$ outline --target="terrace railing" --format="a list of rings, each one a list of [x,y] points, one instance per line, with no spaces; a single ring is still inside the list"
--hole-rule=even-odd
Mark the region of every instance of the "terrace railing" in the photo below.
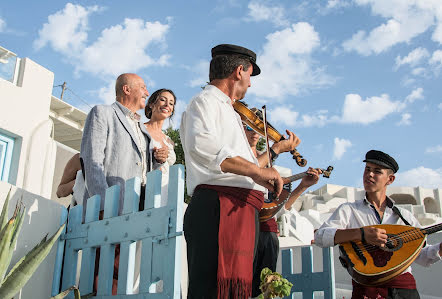
[[[118,210],[120,190],[119,186],[112,186],[106,190],[103,220],[99,220],[100,204],[100,196],[94,196],[88,199],[85,217],[85,223],[82,224],[83,207],[78,205],[71,209],[68,215],[63,216],[68,219],[67,232],[59,239],[52,290],[53,295],[76,284],[78,278],[77,268],[79,268],[79,288],[82,295],[93,293],[96,248],[100,248],[97,292],[95,298],[130,298],[134,299],[143,298],[180,298],[180,288],[184,191],[184,167],[180,165],[174,165],[170,169],[167,206],[154,208],[154,203],[160,202],[161,194],[161,171],[155,171],[148,173],[146,189],[145,206],[144,211],[138,211],[140,196],[140,181],[138,177],[126,181],[122,215],[118,215]],[[113,275],[116,243],[120,245],[118,280],[118,295],[112,296]],[[133,294],[134,286],[136,260],[137,240],[141,245],[141,259],[139,263],[140,281],[138,294]],[[79,254],[81,250],[81,266],[79,266]]]

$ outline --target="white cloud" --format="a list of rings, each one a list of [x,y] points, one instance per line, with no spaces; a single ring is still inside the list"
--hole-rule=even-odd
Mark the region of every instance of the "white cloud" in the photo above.
[[[169,55],[165,54],[155,59],[148,54],[146,50],[151,44],[164,42],[164,38],[169,29],[169,25],[158,22],[145,22],[140,19],[125,19],[123,23],[107,28],[103,30],[100,37],[92,44],[84,49],[80,60],[81,64],[77,66],[77,70],[81,70],[97,74],[117,75],[129,71],[134,72],[146,67],[153,65],[159,65],[163,66],[168,64]]]
[[[202,60],[198,62],[196,66],[189,68],[189,70],[195,73],[196,75],[197,76],[188,83],[190,87],[201,87],[206,85],[209,80],[208,74],[210,65],[210,61]]]
[[[362,100],[361,96],[357,94],[348,94],[346,96],[342,110],[341,122],[346,123],[355,123],[368,124],[377,121],[381,120],[389,114],[402,110],[404,106],[401,102],[397,101],[392,101],[387,94],[384,94],[379,97],[376,96],[367,98],[366,101]]]
[[[404,113],[403,115],[402,113],[401,120],[396,124],[400,126],[405,125],[410,125],[411,123],[411,114],[408,113]]]
[[[116,78],[115,80],[111,80],[108,84],[102,87],[98,90],[98,97],[106,104],[110,104],[114,102],[115,102],[116,96],[115,92],[115,88]]]
[[[349,39],[343,42],[343,46],[346,51],[355,51],[362,55],[378,54],[389,49],[393,46],[399,43],[407,43],[417,36],[423,33],[437,24],[436,29],[433,34],[433,40],[442,43],[442,12],[442,2],[438,1],[392,0],[355,0],[354,3],[361,6],[370,6],[373,15],[386,19],[385,23],[379,25],[368,32],[360,30]]]
[[[429,147],[427,148],[425,152],[428,153],[435,153],[442,152],[442,145],[435,145],[437,146]]]
[[[405,64],[409,64],[411,66],[415,66],[419,64],[424,58],[429,57],[429,53],[425,48],[419,47],[410,52],[408,55],[402,58],[399,56],[396,57],[396,68],[398,68],[403,65]]]
[[[299,114],[298,112],[291,109],[291,107],[277,107],[277,108],[270,110],[269,111],[269,119],[272,124],[284,124],[292,127],[296,125]]]
[[[328,0],[326,7],[326,9],[335,9],[345,7],[349,5],[350,4],[346,1],[342,0]]]
[[[442,110],[442,103],[441,103],[437,106],[439,109],[440,110]]]
[[[426,74],[426,69],[422,67],[417,67],[419,68],[414,68],[411,73],[412,75],[417,76],[422,76]]]
[[[349,147],[353,146],[352,145],[351,141],[350,141],[346,139],[341,139],[337,137],[335,137],[334,140],[334,144],[333,159],[336,160],[340,160]]]
[[[421,166],[407,171],[396,174],[396,179],[394,184],[397,186],[407,186],[414,187],[418,186],[426,188],[442,188],[442,168],[436,169],[432,169]]]
[[[5,30],[6,26],[6,22],[1,18],[0,19],[0,32],[3,32]]]
[[[424,98],[423,93],[423,88],[419,88],[421,87],[415,89],[406,97],[405,101],[408,103],[412,103],[417,100],[420,100]]]
[[[437,50],[433,52],[432,56],[429,61],[430,65],[431,65],[437,69],[438,69],[442,67],[442,50]]]
[[[292,25],[280,31],[277,31],[266,36],[267,41],[263,47],[262,53],[258,55],[258,64],[263,72],[260,75],[252,79],[252,86],[249,92],[260,97],[278,99],[282,101],[285,95],[298,95],[299,93],[329,85],[333,82],[332,78],[326,74],[323,68],[315,67],[315,63],[310,56],[312,52],[318,48],[320,44],[319,34],[315,30],[309,23],[301,22]]]
[[[248,5],[248,14],[246,20],[251,20],[257,22],[264,21],[268,21],[272,23],[277,26],[288,26],[289,22],[285,16],[285,11],[284,7],[277,5],[273,2],[271,5],[267,5],[261,1],[251,1]]]
[[[38,39],[34,41],[34,46],[37,50],[49,44],[57,51],[70,56],[83,48],[88,36],[88,19],[91,14],[100,10],[101,8],[97,6],[87,7],[67,3],[63,10],[59,11],[52,15],[48,15],[48,20],[39,31],[39,35]]]
[[[290,106],[283,107],[278,107],[274,109],[269,109],[268,113],[269,115],[269,119],[272,124],[281,124],[285,126],[294,127],[322,127],[329,123],[328,112],[327,110],[321,110],[308,114],[304,114],[300,115],[300,113],[296,111]]]
[[[88,20],[92,13],[103,9],[97,6],[89,7],[67,3],[64,9],[49,16],[48,21],[39,32],[39,38],[33,42],[36,50],[48,45],[69,58],[70,63],[74,65],[77,73],[82,71],[105,76],[115,76],[124,72],[134,72],[153,65],[168,66],[170,56],[166,53],[154,58],[148,51],[153,44],[159,45],[162,53],[166,47],[165,37],[169,30],[169,24],[163,24],[159,22],[150,22],[139,19],[125,19],[122,24],[118,24],[104,29],[95,41],[88,43]],[[168,23],[171,18],[167,18]]]

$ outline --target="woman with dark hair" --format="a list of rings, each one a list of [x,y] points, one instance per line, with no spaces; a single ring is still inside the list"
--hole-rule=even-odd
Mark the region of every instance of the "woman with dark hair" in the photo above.
[[[176,156],[174,150],[174,142],[166,135],[165,135],[162,129],[165,120],[173,116],[176,102],[176,97],[172,90],[166,89],[159,89],[152,94],[149,98],[145,108],[145,114],[149,121],[145,123],[146,128],[152,138],[151,142],[154,144],[153,155],[157,161],[163,164],[160,169],[162,172],[162,183],[161,206],[167,205],[167,188],[169,173],[169,166],[174,164],[176,160]]]

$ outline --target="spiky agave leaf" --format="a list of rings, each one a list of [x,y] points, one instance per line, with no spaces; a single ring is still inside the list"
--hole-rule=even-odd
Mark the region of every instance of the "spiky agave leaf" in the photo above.
[[[1,233],[0,246],[0,286],[2,285],[1,281],[2,282],[5,275],[8,267],[9,267],[8,256],[9,258],[11,240],[13,233],[14,224],[16,220],[17,219],[13,216],[8,222],[7,224],[4,228]]]
[[[12,189],[12,186],[11,186],[5,201],[4,203],[0,217],[0,230],[2,230],[4,228],[8,221],[8,211],[10,194]]]
[[[37,268],[46,257],[49,253],[53,245],[58,239],[59,236],[62,232],[66,224],[63,224],[52,237],[48,240],[36,246],[36,251],[32,250],[30,256],[27,255],[19,261],[20,264],[12,270],[5,279],[0,289],[0,298],[10,298],[14,295],[25,285]]]
[[[55,296],[54,296],[49,299],[62,299],[66,297],[73,289],[74,291],[74,296],[75,294],[75,290],[78,290],[77,286],[74,285],[65,290]],[[81,299],[81,297],[79,298]]]

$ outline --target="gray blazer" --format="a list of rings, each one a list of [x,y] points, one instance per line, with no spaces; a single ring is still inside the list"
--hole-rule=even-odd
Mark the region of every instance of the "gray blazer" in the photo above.
[[[85,197],[83,202],[84,208],[86,205],[87,198],[97,194],[101,196],[101,210],[104,209],[105,190],[109,187],[116,184],[120,186],[120,202],[119,213],[121,213],[125,186],[125,181],[131,178],[142,176],[142,166],[141,153],[139,150],[139,141],[135,133],[129,123],[119,103],[115,102],[110,105],[99,105],[92,108],[87,117],[84,128],[83,133],[80,156],[82,158],[84,165],[86,188]],[[151,138],[144,125],[140,125],[141,129],[145,136],[147,147],[147,172],[161,165],[155,162],[153,166],[151,150],[153,146],[150,141]]]

